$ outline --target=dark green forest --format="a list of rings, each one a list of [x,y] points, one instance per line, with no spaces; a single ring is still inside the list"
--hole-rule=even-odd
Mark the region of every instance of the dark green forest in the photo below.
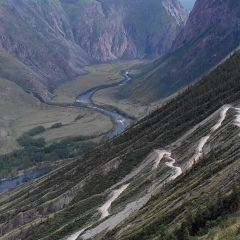
[[[91,150],[98,145],[90,141],[89,141],[92,137],[88,136],[84,136],[68,137],[57,142],[53,143],[49,146],[46,145],[44,138],[34,138],[32,137],[45,131],[45,129],[43,126],[39,126],[25,133],[17,139],[18,144],[24,148],[22,149],[13,151],[12,153],[6,155],[0,156],[0,177],[3,178],[7,176],[12,175],[17,172],[31,167],[37,166],[42,163],[54,164],[55,161],[78,157]],[[52,127],[60,127],[59,125],[55,125]]]

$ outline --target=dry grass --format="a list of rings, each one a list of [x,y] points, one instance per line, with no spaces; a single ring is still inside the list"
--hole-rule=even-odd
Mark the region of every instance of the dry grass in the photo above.
[[[137,118],[139,118],[145,115],[150,111],[152,107],[147,105],[147,104],[139,102],[133,102],[130,100],[129,99],[117,100],[113,95],[112,89],[107,89],[103,90],[100,90],[95,93],[92,98],[94,102],[95,103],[99,105],[109,105],[114,106],[128,114]]]
[[[103,133],[105,133],[110,130],[113,126],[111,119],[107,116],[99,113],[93,112],[89,110],[77,109],[74,108],[71,113],[67,116],[63,116],[63,120],[62,122],[64,126],[60,128],[55,129],[51,129],[37,136],[40,137],[44,137],[46,141],[51,141],[55,139],[61,138],[61,137],[82,135],[84,136],[97,135]],[[78,116],[79,112],[85,116],[81,119],[75,122],[74,119]],[[74,110],[76,112],[72,113]],[[47,125],[50,123],[46,123]]]
[[[71,107],[64,107],[50,106],[39,103],[36,99],[26,93],[19,87],[15,84],[4,79],[0,79],[0,109],[1,113],[0,120],[0,154],[5,154],[19,147],[16,143],[16,138],[28,130],[40,125],[49,128],[55,123],[59,122],[63,124],[63,127],[56,129],[51,129],[40,135],[50,142],[67,136],[86,135],[94,135],[108,132],[113,126],[110,118],[106,116],[87,109],[83,109]],[[99,85],[108,84],[121,81],[123,78],[120,71],[128,69],[141,63],[140,61],[119,61],[112,63],[100,64],[86,67],[85,69],[89,74],[79,77],[72,81],[62,85],[55,91],[56,97],[51,101],[59,103],[73,103],[78,95],[89,89]],[[150,107],[145,104],[139,103],[135,103],[128,101],[119,101],[111,97],[111,93],[115,89],[107,89],[96,93],[93,98],[97,103],[102,104],[112,105],[126,112],[130,115],[137,117],[143,116],[156,107],[157,103]],[[79,114],[85,117],[75,122],[74,120]]]
[[[100,85],[109,84],[123,80],[123,76],[121,76],[120,71],[131,68],[135,65],[140,64],[140,61],[120,61],[111,63],[101,64],[94,65],[83,68],[89,73],[83,76],[78,77],[75,79],[58,87],[54,93],[57,96],[51,101],[59,103],[62,102],[66,103],[70,103],[74,102],[77,96],[92,88]]]
[[[143,64],[144,62],[139,61],[120,61],[112,63],[101,64],[89,66],[84,69],[89,72],[88,74],[77,78],[72,81],[62,85],[56,89],[57,90],[53,93],[57,96],[51,101],[59,103],[71,103],[75,101],[76,97],[87,90],[100,85],[109,84],[123,80],[123,76],[121,75],[121,71],[124,70],[129,69],[135,66]],[[93,99],[97,104],[102,105],[109,105],[114,106],[134,117],[139,118],[146,115],[146,114],[154,109],[162,103],[156,102],[149,106],[149,103],[138,102],[134,102],[130,99],[121,100],[113,98],[113,93],[118,89],[116,88],[107,89],[98,91],[93,95]],[[139,66],[138,68],[131,70],[131,74],[137,75],[140,70]]]
[[[52,129],[46,132],[42,135],[48,141],[54,140],[55,138],[59,138],[76,135],[93,135],[99,133],[105,133],[113,126],[110,118],[102,114],[93,112],[87,109],[83,109],[72,107],[66,107],[48,106],[40,103],[34,98],[25,92],[15,84],[9,81],[2,79],[0,79],[0,134],[0,154],[5,154],[19,147],[16,143],[15,139],[24,132],[37,126],[41,125],[47,128],[51,127],[54,123],[61,122],[64,126],[58,129]],[[77,121],[74,121],[79,114],[85,117]]]
[[[97,91],[93,96],[92,99],[96,104],[101,105],[109,105],[114,106],[132,116],[139,118],[143,117],[147,114],[153,111],[158,107],[159,107],[169,100],[175,96],[175,94],[167,98],[154,102],[149,105],[148,103],[138,101],[134,101],[130,99],[123,99],[119,100],[114,97],[114,91],[117,91],[117,88],[114,88],[110,89],[106,89]]]

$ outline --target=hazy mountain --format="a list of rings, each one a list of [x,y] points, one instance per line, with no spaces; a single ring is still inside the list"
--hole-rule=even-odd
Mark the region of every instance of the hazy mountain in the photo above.
[[[131,87],[121,92],[117,97],[131,97],[150,102],[165,97],[196,80],[218,64],[232,52],[239,47],[240,39],[240,5],[235,1],[228,0],[224,1],[212,0],[197,0],[184,29],[175,40],[168,55],[157,60],[148,67],[148,71],[139,78],[132,82]]]
[[[189,12],[193,9],[194,3],[195,5],[196,0],[181,0],[182,5],[185,7],[188,12]]]
[[[99,239],[141,239],[182,240],[189,239],[190,235],[197,239],[205,239],[213,238],[217,240],[229,239],[239,236],[240,186],[239,170],[240,144],[240,109],[236,108],[239,103],[240,54],[236,53],[222,65],[215,69],[212,73],[165,105],[134,124],[124,133],[82,157],[75,160],[46,176],[34,181],[29,182],[1,195],[0,202],[0,238],[9,240],[18,239]],[[75,236],[67,237],[75,232]]]
[[[124,0],[119,1],[113,0],[90,1],[86,0],[57,0],[53,1],[11,0],[5,0],[0,3],[1,16],[0,41],[4,49],[14,58],[22,63],[28,71],[34,74],[34,78],[41,81],[50,90],[61,83],[74,77],[85,73],[80,67],[96,61],[104,61],[125,58],[137,58],[146,56],[157,55],[165,53],[170,47],[177,34],[183,29],[188,15],[178,0],[152,0],[148,1],[140,0],[134,0],[130,1]],[[22,80],[18,82],[25,90],[34,91],[29,80],[23,87]],[[3,73],[1,77],[7,77]]]

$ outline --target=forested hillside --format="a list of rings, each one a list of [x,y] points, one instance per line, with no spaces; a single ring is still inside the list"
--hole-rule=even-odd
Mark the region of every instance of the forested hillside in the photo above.
[[[218,67],[196,84],[190,87],[160,108],[134,124],[125,132],[65,166],[38,180],[28,183],[1,195],[0,204],[0,227],[1,239],[61,239],[74,232],[93,224],[92,229],[106,219],[99,220],[98,210],[108,197],[112,190],[123,184],[130,184],[122,196],[113,203],[111,214],[117,214],[128,204],[146,195],[149,189],[155,187],[154,194],[149,195],[150,199],[140,208],[133,213],[119,225],[111,231],[104,231],[98,235],[99,239],[189,239],[189,235],[197,237],[209,234],[208,230],[218,225],[217,233],[228,234],[228,229],[236,225],[235,234],[239,234],[239,147],[239,127],[234,124],[237,111],[235,107],[239,105],[240,79],[240,52],[235,52],[232,57]],[[173,174],[172,168],[164,165],[165,159],[160,167],[152,169],[153,153],[154,149],[170,149],[177,165],[181,167],[183,174],[174,179],[163,182]],[[204,154],[198,162],[194,162],[192,167],[188,167],[188,159],[194,154],[198,144],[198,140],[207,135],[209,139],[203,149]],[[223,104],[231,104],[227,109],[226,115],[218,125],[220,115]]]

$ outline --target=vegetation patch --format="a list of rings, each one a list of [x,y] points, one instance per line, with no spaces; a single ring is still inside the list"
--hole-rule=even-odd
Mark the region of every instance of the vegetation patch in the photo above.
[[[53,129],[55,128],[59,128],[63,126],[63,124],[61,123],[57,123],[53,124],[50,128],[54,128]]]
[[[45,162],[52,163],[58,160],[72,158],[79,156],[89,151],[98,145],[92,142],[86,141],[93,138],[89,136],[85,136],[69,137],[59,141],[60,142],[53,143],[49,146],[45,146],[45,141],[43,138],[35,139],[31,138],[28,134],[24,134],[24,135],[18,138],[18,143],[25,148],[24,149],[16,150],[11,153],[6,155],[0,156],[0,175],[2,179],[7,176],[11,173],[12,175],[17,172],[24,169],[38,165],[40,163]]]

